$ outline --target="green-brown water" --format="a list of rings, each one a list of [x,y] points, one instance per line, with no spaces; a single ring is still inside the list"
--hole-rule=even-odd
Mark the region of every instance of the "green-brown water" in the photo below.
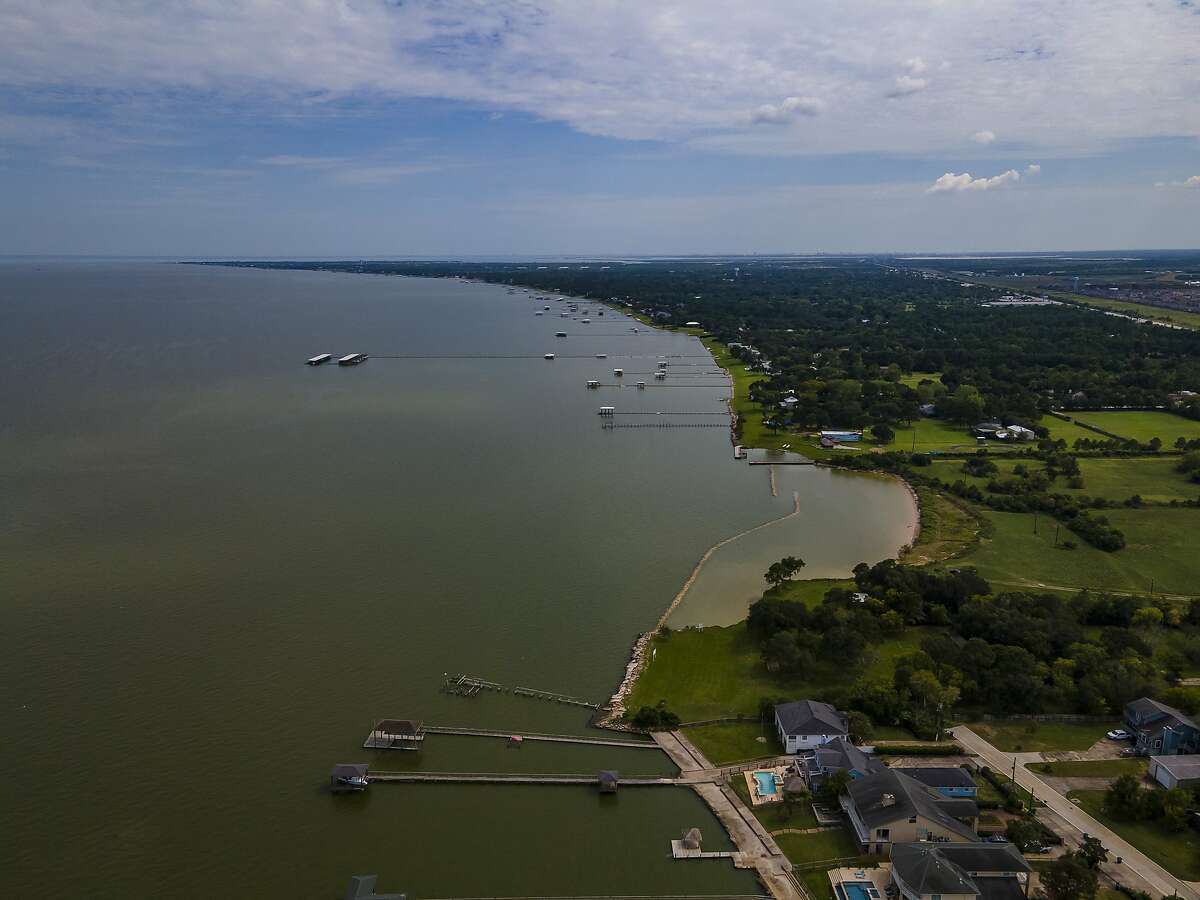
[[[733,462],[725,429],[601,429],[596,408],[720,410],[725,387],[586,391],[583,383],[623,364],[629,381],[648,380],[656,355],[703,353],[694,338],[657,332],[633,334],[612,311],[586,326],[532,313],[542,305],[498,287],[458,282],[153,264],[20,262],[0,264],[0,328],[5,399],[0,427],[0,634],[0,709],[3,713],[0,895],[17,897],[47,877],[58,892],[98,898],[337,897],[352,872],[379,872],[382,887],[420,898],[470,895],[755,893],[755,879],[723,862],[672,862],[667,841],[697,824],[715,849],[725,838],[705,807],[685,789],[626,790],[614,799],[571,788],[376,785],[366,797],[332,798],[323,791],[332,762],[367,761],[382,769],[671,772],[664,758],[650,751],[530,745],[517,752],[482,738],[430,738],[420,756],[365,754],[359,746],[374,718],[387,715],[451,724],[548,731],[584,731],[580,710],[505,695],[460,699],[439,693],[442,672],[455,671],[602,700],[616,687],[632,640],[656,619],[704,550],[723,537],[790,510],[792,483],[772,499],[764,471]],[[816,535],[852,526],[866,562],[894,552],[897,520],[912,512],[902,488],[884,481],[845,495],[833,483],[803,498],[812,514],[789,521],[797,552],[817,567]],[[358,351],[377,357],[359,368],[303,367],[307,356]],[[527,357],[515,359],[383,359],[388,355]],[[831,513],[845,503],[868,505],[857,519]]]

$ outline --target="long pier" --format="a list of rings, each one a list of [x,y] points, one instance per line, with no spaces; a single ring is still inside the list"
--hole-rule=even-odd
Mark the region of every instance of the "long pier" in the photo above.
[[[567,785],[597,785],[597,774],[466,773],[460,772],[378,772],[372,771],[369,775],[370,782],[417,783],[458,783],[503,784]],[[654,777],[632,778],[622,777],[619,781],[620,787],[641,786],[673,786],[692,783],[669,777]]]
[[[448,726],[428,726],[423,727],[426,734],[490,737],[507,739],[517,735],[524,741],[534,741],[558,743],[586,744],[613,747],[660,750],[659,746],[654,741],[637,741],[602,738],[579,737],[568,735],[548,734]]]

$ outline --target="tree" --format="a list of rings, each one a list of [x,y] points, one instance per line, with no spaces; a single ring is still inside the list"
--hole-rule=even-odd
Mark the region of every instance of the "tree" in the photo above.
[[[1094,900],[1097,892],[1097,874],[1078,853],[1067,853],[1051,863],[1042,874],[1041,881],[1042,890],[1046,900]]]
[[[823,804],[831,806],[836,805],[840,796],[845,792],[850,777],[846,770],[839,769],[830,773],[821,784],[817,792],[818,798]]]
[[[1094,870],[1098,869],[1100,864],[1108,859],[1108,851],[1104,848],[1100,839],[1093,836],[1085,836],[1080,847],[1076,853],[1090,869]]]
[[[1006,836],[1023,854],[1041,845],[1042,841],[1042,833],[1040,827],[1034,822],[1028,819],[1014,819],[1009,821],[1006,831]]]
[[[1165,792],[1162,797],[1162,821],[1171,830],[1180,831],[1186,827],[1188,811],[1191,805],[1191,796],[1189,792],[1180,788],[1174,788]]]
[[[787,556],[778,562],[771,564],[763,578],[774,588],[780,587],[784,582],[789,580],[805,566],[805,562],[798,557]]]
[[[1115,779],[1108,788],[1104,798],[1104,807],[1106,812],[1115,818],[1128,819],[1136,819],[1140,810],[1140,785],[1136,776],[1129,774],[1124,774]]]
[[[867,714],[857,710],[852,710],[847,713],[849,734],[856,742],[865,742],[870,740],[873,734],[873,723]]]
[[[895,430],[886,424],[881,423],[871,426],[871,432],[875,439],[881,444],[888,444],[895,438]]]
[[[797,644],[794,632],[786,631],[780,631],[773,635],[765,644],[762,653],[764,664],[769,672],[790,671],[798,668],[801,660],[801,651]]]

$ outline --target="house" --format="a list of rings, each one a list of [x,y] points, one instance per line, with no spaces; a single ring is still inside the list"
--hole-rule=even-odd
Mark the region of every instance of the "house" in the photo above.
[[[837,442],[857,442],[862,440],[863,435],[861,431],[837,430],[823,430],[819,433],[822,439],[828,438],[830,440]]]
[[[915,767],[913,768],[898,768],[894,770],[903,773],[947,797],[967,798],[974,799],[977,795],[977,785],[969,773],[963,767]]]
[[[1168,789],[1181,788],[1190,789],[1200,785],[1200,754],[1187,754],[1189,755],[1150,756],[1149,775]]]
[[[892,845],[891,872],[893,884],[899,900],[1022,900],[1029,895],[1031,868],[1012,844],[976,843],[955,843],[939,844],[921,842]]]
[[[1004,426],[997,422],[981,422],[972,427],[971,431],[974,436],[987,438],[994,437],[1000,432],[1004,430]]]
[[[1031,429],[1018,425],[1008,425],[1007,430],[1011,438],[1019,441],[1032,440],[1036,438],[1036,433]]]
[[[775,710],[775,722],[780,739],[787,753],[792,754],[821,746],[837,738],[848,738],[848,720],[846,715],[827,703],[810,700],[802,700],[776,705]]]
[[[844,738],[837,737],[798,760],[797,768],[803,773],[811,789],[815,789],[825,777],[837,771],[846,771],[851,779],[857,779],[881,770],[884,764],[869,756]]]
[[[919,841],[974,843],[979,841],[975,828],[979,810],[973,800],[947,797],[902,772],[890,769],[884,769],[849,783],[841,801],[864,852],[883,853],[892,843],[910,843]]]
[[[1149,698],[1144,697],[1126,704],[1124,711],[1124,721],[1134,736],[1134,746],[1140,755],[1155,755],[1162,756],[1192,754],[1200,750],[1200,727],[1187,715],[1176,709]]]
[[[598,787],[600,793],[616,793],[619,786],[619,772],[612,770],[603,770],[598,773],[597,781]]]

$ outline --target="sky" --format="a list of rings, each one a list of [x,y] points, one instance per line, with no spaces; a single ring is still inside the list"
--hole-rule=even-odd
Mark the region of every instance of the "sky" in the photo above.
[[[1200,0],[226,0],[0,0],[0,254],[166,255],[239,257],[870,252],[1171,248],[1200,248]]]

